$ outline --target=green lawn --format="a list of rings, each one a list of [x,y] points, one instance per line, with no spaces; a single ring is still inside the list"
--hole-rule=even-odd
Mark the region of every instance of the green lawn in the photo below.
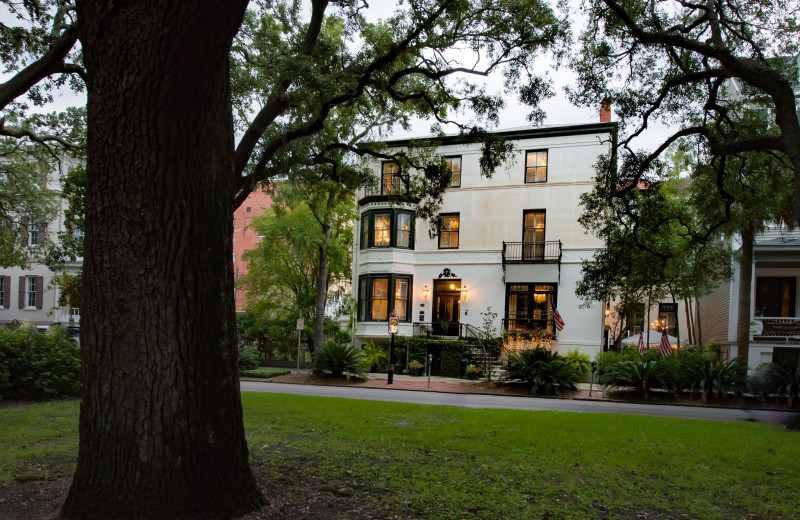
[[[289,474],[348,488],[351,499],[373,504],[372,509],[392,518],[578,519],[609,518],[740,519],[749,513],[760,519],[796,519],[800,510],[800,435],[777,426],[747,423],[727,423],[613,415],[466,409],[246,392],[243,396],[246,426],[253,464],[263,467],[263,475]],[[77,402],[64,402],[0,410],[0,484],[37,469],[29,461],[76,456]]]
[[[283,368],[265,367],[258,367],[258,368],[247,370],[240,370],[240,376],[256,378],[269,378],[282,375],[290,374],[292,372],[288,369]]]

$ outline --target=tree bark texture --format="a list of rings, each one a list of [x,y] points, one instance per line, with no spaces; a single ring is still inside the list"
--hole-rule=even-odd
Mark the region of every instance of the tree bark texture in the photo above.
[[[749,360],[749,342],[750,316],[754,236],[754,227],[746,223],[741,230],[742,241],[740,267],[741,266],[738,304],[737,329],[737,357],[746,371]]]
[[[79,36],[84,50],[88,91],[88,148],[85,245],[81,339],[84,373],[84,397],[81,405],[79,459],[62,516],[66,518],[229,518],[257,508],[264,501],[249,467],[237,373],[232,264],[232,205],[233,135],[229,80],[228,51],[247,4],[245,0],[100,2],[78,1]]]
[[[328,275],[328,251],[330,235],[330,226],[326,221],[322,226],[324,237],[324,243],[319,248],[320,258],[317,285],[315,324],[315,335],[314,339],[315,351],[319,351],[322,347],[324,336],[325,310],[327,297]]]

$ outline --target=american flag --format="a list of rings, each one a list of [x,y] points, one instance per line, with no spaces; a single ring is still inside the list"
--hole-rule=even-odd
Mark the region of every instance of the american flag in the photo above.
[[[643,336],[642,332],[640,331],[638,342],[638,351],[640,356],[643,355],[645,348]]]
[[[660,342],[660,356],[663,358],[672,355],[672,349],[668,338],[666,329],[662,331],[662,336]]]
[[[550,305],[550,310],[553,317],[555,326],[558,331],[564,330],[565,323],[560,314],[551,302]]]

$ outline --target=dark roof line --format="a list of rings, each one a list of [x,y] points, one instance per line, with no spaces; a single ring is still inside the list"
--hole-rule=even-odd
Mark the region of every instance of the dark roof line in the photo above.
[[[532,138],[538,138],[599,133],[614,133],[617,128],[617,122],[595,123],[545,127],[533,127],[522,129],[501,130],[493,133],[509,140]],[[387,147],[405,147],[410,146],[411,142],[439,141],[441,145],[462,144],[476,142],[465,135],[448,135],[441,137],[430,136],[417,138],[408,138],[386,141]]]

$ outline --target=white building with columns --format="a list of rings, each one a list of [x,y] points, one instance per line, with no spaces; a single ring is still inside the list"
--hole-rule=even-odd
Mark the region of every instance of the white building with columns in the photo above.
[[[393,312],[398,316],[400,335],[469,336],[484,322],[481,314],[489,309],[498,314],[494,324],[498,332],[543,329],[555,333],[550,304],[557,308],[566,325],[551,345],[561,354],[574,347],[592,356],[602,348],[605,308],[601,301],[584,308],[574,293],[582,265],[604,243],[584,231],[577,221],[581,213],[580,196],[592,189],[596,177],[594,167],[600,155],[608,152],[617,125],[608,121],[581,125],[529,127],[498,132],[514,145],[514,159],[500,166],[489,180],[480,175],[480,144],[465,143],[456,136],[443,139],[436,152],[450,162],[454,174],[452,185],[446,192],[441,209],[442,225],[437,233],[430,233],[428,222],[415,218],[414,204],[392,205],[388,196],[399,179],[393,178],[394,163],[375,163],[375,174],[380,180],[377,189],[362,190],[357,197],[361,219],[355,224],[353,286],[358,305],[354,338],[358,344],[389,337],[387,322]],[[406,139],[389,142],[389,148],[404,148],[410,144]]]

